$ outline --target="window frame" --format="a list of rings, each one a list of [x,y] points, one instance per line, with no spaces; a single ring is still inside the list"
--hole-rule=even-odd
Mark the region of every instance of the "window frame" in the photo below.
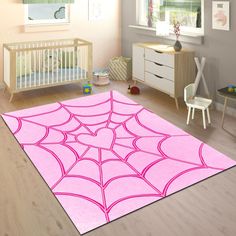
[[[29,20],[29,5],[31,4],[25,4],[24,9],[25,13],[25,17],[24,21],[25,25],[52,25],[57,24],[55,25],[62,24],[66,24],[70,23],[70,4],[65,4],[64,2],[65,10],[65,19],[53,19],[35,20]]]
[[[183,33],[185,35],[190,35],[194,34],[199,35],[204,35],[204,8],[205,10],[204,4],[204,0],[201,0],[201,28],[192,27],[182,26],[181,27],[181,33]],[[155,29],[155,27],[150,27],[146,24],[140,24],[141,23],[140,18],[143,18],[144,20],[144,17],[140,17],[141,13],[142,15],[142,10],[140,4],[141,6],[141,1],[144,1],[142,0],[136,0],[136,24],[139,26],[144,27],[150,29]],[[171,24],[169,25],[170,33],[173,33],[173,25]],[[142,22],[144,23],[144,21]]]

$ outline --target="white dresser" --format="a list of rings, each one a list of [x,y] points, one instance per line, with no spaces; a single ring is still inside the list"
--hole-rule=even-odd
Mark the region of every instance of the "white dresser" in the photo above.
[[[139,43],[133,45],[133,80],[141,82],[146,84],[169,95],[174,98],[175,98],[177,109],[179,108],[178,102],[178,98],[183,97],[184,93],[184,87],[189,84],[193,82],[195,78],[195,73],[194,52],[192,51],[183,49],[181,52],[175,52],[172,46],[156,44],[157,43]]]

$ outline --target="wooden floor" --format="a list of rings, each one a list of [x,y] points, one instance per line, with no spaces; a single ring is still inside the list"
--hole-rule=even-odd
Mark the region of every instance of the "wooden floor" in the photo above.
[[[89,236],[171,236],[220,236],[225,235],[236,236],[236,167],[225,172],[182,191],[100,228],[87,234]],[[79,234],[62,208],[32,165],[1,119],[0,120],[0,236],[78,236]],[[142,85],[142,95],[132,97],[132,99],[140,103],[162,117],[236,160],[236,118],[226,117],[225,128],[229,131],[225,131],[220,128],[221,113],[211,110],[213,124],[206,131],[202,129],[201,113],[197,114],[197,118],[188,128],[185,124],[186,118],[186,108],[182,105],[180,111],[176,111],[174,100],[165,95]],[[81,90],[77,85],[73,85],[35,91],[17,95],[11,105],[8,101],[8,95],[0,91],[0,113],[7,112],[82,96]],[[127,84],[120,82],[114,82],[108,87],[94,88],[94,94],[110,89],[114,89],[126,94]]]

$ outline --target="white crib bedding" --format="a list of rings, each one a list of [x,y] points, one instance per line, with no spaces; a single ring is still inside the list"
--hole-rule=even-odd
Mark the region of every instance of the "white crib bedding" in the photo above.
[[[79,68],[63,68],[55,71],[47,72],[36,72],[23,76],[18,76],[17,79],[17,83],[16,85],[17,89],[32,88],[30,87],[41,86],[51,84],[59,83],[68,81],[73,81],[87,79],[88,77],[88,72],[83,69]]]

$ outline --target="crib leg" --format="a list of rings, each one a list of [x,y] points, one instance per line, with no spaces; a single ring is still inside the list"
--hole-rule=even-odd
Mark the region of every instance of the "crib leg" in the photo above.
[[[3,92],[5,94],[7,91],[7,86],[5,84]]]
[[[13,100],[14,94],[12,92],[9,100],[10,104]]]

